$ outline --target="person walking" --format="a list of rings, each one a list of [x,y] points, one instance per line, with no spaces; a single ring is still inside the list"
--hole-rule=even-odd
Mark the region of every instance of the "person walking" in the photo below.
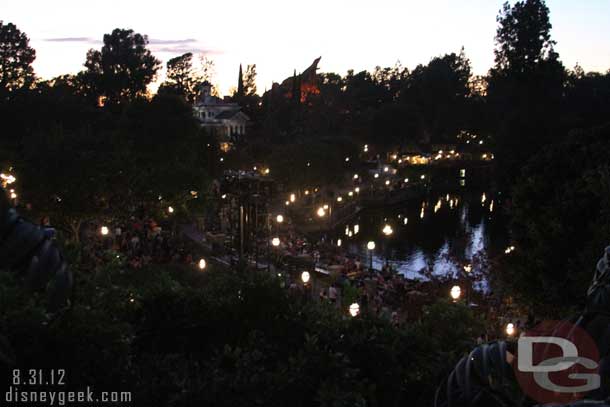
[[[337,289],[334,284],[330,286],[328,290],[328,296],[329,300],[332,304],[336,304],[337,302],[338,293]]]

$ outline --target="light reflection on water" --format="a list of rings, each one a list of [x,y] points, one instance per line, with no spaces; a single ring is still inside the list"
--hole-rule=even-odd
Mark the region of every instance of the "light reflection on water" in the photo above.
[[[373,257],[373,267],[380,270],[387,260],[394,269],[409,278],[423,280],[427,279],[426,275],[451,276],[459,272],[465,264],[487,264],[488,260],[498,254],[508,241],[504,218],[498,204],[498,198],[491,193],[482,191],[447,194],[431,194],[422,202],[412,202],[392,208],[372,209],[363,211],[357,219],[339,228],[342,233],[345,229],[353,230],[354,225],[358,225],[359,233],[350,238],[344,236],[343,243],[351,253],[369,261],[368,253],[365,246],[369,240],[375,241],[377,246]],[[385,224],[390,224],[394,232],[391,237],[383,236],[382,229]],[[405,216],[409,221],[404,224]]]

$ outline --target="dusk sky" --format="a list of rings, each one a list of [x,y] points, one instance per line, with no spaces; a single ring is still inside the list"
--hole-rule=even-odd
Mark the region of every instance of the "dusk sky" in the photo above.
[[[164,63],[170,58],[185,52],[204,53],[216,62],[216,77],[214,81],[225,94],[236,82],[239,63],[257,64],[259,92],[292,74],[293,70],[302,71],[317,57],[321,56],[320,71],[344,74],[349,69],[373,69],[376,65],[391,66],[398,60],[408,68],[428,62],[432,57],[459,50],[463,45],[477,75],[485,73],[492,64],[497,14],[504,0],[383,0],[374,2],[334,0],[280,1],[197,1],[175,0],[170,2],[130,1],[34,0],[26,3],[3,1],[0,5],[0,19],[14,23],[28,35],[37,53],[35,68],[38,75],[45,78],[81,70],[88,48],[100,48],[103,35],[115,28],[130,28],[149,37],[154,55]],[[548,0],[553,26],[552,34],[563,62],[569,69],[579,62],[585,70],[606,71],[610,66],[610,0]]]

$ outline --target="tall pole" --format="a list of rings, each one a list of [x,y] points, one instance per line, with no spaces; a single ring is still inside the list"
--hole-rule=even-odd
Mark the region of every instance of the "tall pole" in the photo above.
[[[271,225],[270,218],[271,214],[269,212],[267,215],[267,266],[267,270],[269,274],[270,272],[270,267],[271,249],[270,245],[272,244],[270,243],[271,237]]]
[[[387,240],[384,245],[384,249],[385,263],[386,268],[389,264],[389,248]]]
[[[240,223],[239,228],[240,226],[240,242],[239,255],[240,263],[243,261],[244,247],[243,248],[244,242],[244,236],[243,238],[244,230],[244,210],[243,203],[240,203],[240,220],[239,218]]]

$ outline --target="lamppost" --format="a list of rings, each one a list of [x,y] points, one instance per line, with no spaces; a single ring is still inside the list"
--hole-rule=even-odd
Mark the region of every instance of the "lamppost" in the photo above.
[[[508,323],[506,326],[505,331],[508,336],[512,337],[516,332],[516,328],[514,324],[512,323]]]
[[[450,291],[450,295],[454,302],[457,302],[461,296],[462,292],[461,288],[458,286],[456,285],[452,287]]]
[[[278,256],[275,255],[277,254],[275,250],[279,247],[280,243],[280,239],[279,237],[275,237],[272,239],[267,239],[267,248],[269,251],[267,254],[267,271],[271,271],[271,252],[269,244],[270,242],[274,249],[273,254],[274,254],[274,258]]]
[[[373,268],[373,252],[376,246],[374,241],[369,241],[367,244],[367,248],[369,252],[369,260],[370,270],[374,269]]]
[[[322,218],[322,217],[326,216],[326,211],[323,207],[319,207],[321,208],[318,208],[317,213],[318,217]]]
[[[332,211],[332,207],[326,204],[317,209],[316,213],[319,218],[327,218],[327,228],[330,228],[331,222]]]
[[[268,274],[270,272],[271,254],[271,228],[272,230],[271,223],[271,214],[267,213],[266,221],[267,221],[267,251],[267,270]]]
[[[207,266],[207,264],[206,260],[202,258],[202,259],[199,260],[198,265],[198,266],[200,270],[204,270]]]
[[[304,289],[307,296],[307,291],[309,291],[310,297],[315,300],[315,282],[312,278],[312,274],[308,271],[303,271],[300,276],[303,283]]]
[[[277,249],[280,245],[280,241],[279,237],[275,237],[270,240],[270,242],[274,249],[274,258],[277,258]],[[271,259],[268,259],[268,265],[270,260]]]
[[[393,233],[393,228],[388,224],[386,224],[382,230],[382,232],[386,237],[390,237]],[[389,263],[388,246],[387,242],[386,241],[385,248],[385,261],[386,267]]]
[[[272,238],[271,239],[272,227],[272,223],[271,218],[272,216],[269,212],[267,215],[267,271],[270,272],[271,247],[272,243],[274,247],[277,247],[274,242],[277,239],[278,244],[279,246],[279,238]],[[279,214],[274,218],[278,225],[284,222],[284,216],[281,214]]]
[[[349,308],[349,312],[352,317],[356,317],[360,312],[360,307],[358,303],[352,303]]]

